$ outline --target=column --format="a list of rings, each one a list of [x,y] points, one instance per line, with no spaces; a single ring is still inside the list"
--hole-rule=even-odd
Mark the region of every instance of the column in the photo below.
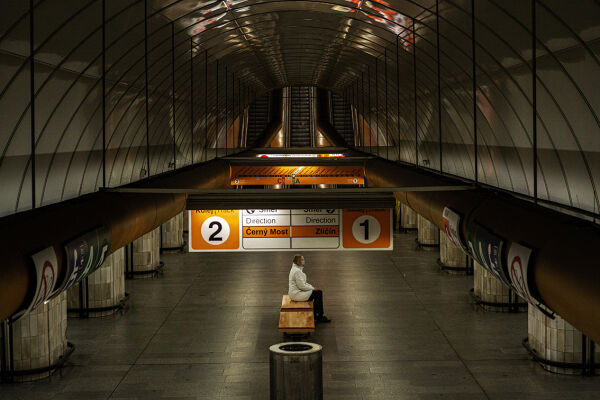
[[[558,315],[553,319],[543,313],[535,306],[528,304],[528,341],[530,348],[534,350],[540,358],[551,361],[565,363],[571,363],[582,364],[582,333],[579,331]],[[568,374],[581,374],[581,370],[573,368],[565,368],[557,366],[551,366],[541,363],[542,367],[547,370],[555,373]],[[600,346],[596,346],[595,357],[596,360],[600,359]]]
[[[125,296],[124,272],[125,268],[125,248],[121,248],[109,256],[100,268],[93,273],[88,277],[87,292],[89,313],[88,317],[97,317],[111,315],[118,309],[121,302]],[[76,317],[80,315],[79,309],[85,308],[85,297],[84,297],[84,303],[80,305],[80,292],[79,285],[83,283],[85,296],[86,283],[82,282],[67,290],[67,303],[70,316]]]
[[[24,316],[9,327],[12,332],[12,344],[13,364],[15,372],[48,367],[55,364],[67,351],[66,331],[67,325],[67,296],[64,292],[50,300],[45,304],[41,305],[34,311]],[[53,371],[15,377],[15,381],[20,382],[38,380],[48,377]]]
[[[420,215],[417,215],[417,221],[418,233],[417,240],[419,247],[439,247],[439,228],[435,225]]]
[[[440,265],[442,269],[452,274],[464,273],[467,261],[467,257],[465,253],[451,241],[443,231],[440,231]]]
[[[133,242],[133,270],[135,274],[143,276],[146,272],[149,277],[159,268],[160,264],[160,227],[145,234],[137,239]]]
[[[401,215],[401,211],[402,203],[398,200],[396,200],[396,203],[394,211],[394,231],[400,230]]]
[[[184,212],[177,215],[162,225],[161,228],[162,235],[161,250],[181,250],[184,244],[183,238],[184,222],[184,215],[188,212]]]
[[[189,210],[185,210],[183,213],[184,218],[183,227],[183,234],[187,241],[189,242]],[[189,250],[189,246],[185,245],[184,247],[184,251],[188,251]]]
[[[480,305],[487,311],[506,312],[511,312],[511,307],[508,306],[511,302],[510,296],[514,297],[513,298],[512,302],[524,303],[524,300],[519,297],[500,281],[481,265],[474,260],[473,274],[474,276],[474,295],[481,301]],[[486,303],[494,303],[492,304],[484,304]]]
[[[185,210],[183,213],[184,218],[183,229],[184,233],[188,233],[189,229],[189,210]]]
[[[401,204],[400,211],[400,228],[406,231],[409,230],[413,230],[417,229],[417,213],[405,204]]]

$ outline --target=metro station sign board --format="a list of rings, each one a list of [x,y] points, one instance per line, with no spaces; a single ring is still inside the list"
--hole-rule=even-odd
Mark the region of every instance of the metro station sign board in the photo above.
[[[189,229],[190,235],[189,252],[218,251],[285,251],[308,250],[393,250],[391,209],[359,210],[317,209],[296,209],[288,210],[273,209],[269,210],[190,210]]]
[[[364,185],[364,166],[230,166],[231,185],[315,185],[319,184],[354,185]]]

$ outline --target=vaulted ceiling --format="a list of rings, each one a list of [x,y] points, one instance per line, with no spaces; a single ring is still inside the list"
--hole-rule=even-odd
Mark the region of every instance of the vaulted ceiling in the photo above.
[[[349,100],[377,133],[376,146],[365,149],[387,157],[531,197],[598,216],[600,175],[600,96],[595,79],[599,74],[600,5],[592,0],[569,2],[558,0],[454,0],[336,1],[33,0],[33,15],[28,1],[4,0],[0,17],[0,183],[0,216],[93,192],[104,186],[116,186],[216,156],[216,139],[254,98],[274,88],[294,85],[317,86],[332,90]]]

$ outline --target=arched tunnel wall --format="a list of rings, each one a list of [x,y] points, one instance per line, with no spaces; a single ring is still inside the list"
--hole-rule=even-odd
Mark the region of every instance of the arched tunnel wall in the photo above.
[[[100,186],[118,186],[215,156],[215,147],[224,147],[225,131],[247,103],[264,91],[291,85],[312,85],[330,89],[346,97],[378,132],[371,150],[385,156],[496,187],[598,214],[600,98],[593,82],[600,69],[597,44],[600,6],[591,0],[570,3],[552,0],[516,1],[397,0],[388,2],[328,1],[268,2],[244,1],[191,3],[181,0],[66,0],[31,1],[3,2],[0,33],[0,49],[3,72],[0,82],[0,107],[3,119],[0,138],[0,216],[97,191]],[[536,97],[534,98],[532,50],[535,44]]]

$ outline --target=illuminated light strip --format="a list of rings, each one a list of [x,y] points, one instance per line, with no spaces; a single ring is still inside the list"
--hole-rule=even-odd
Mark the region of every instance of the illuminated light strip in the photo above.
[[[278,185],[282,184],[293,185],[299,184],[304,185],[330,184],[353,185],[360,185],[364,184],[364,167],[360,166],[307,166],[274,166],[270,167],[264,166],[231,166],[231,179],[230,181],[232,185]]]
[[[314,153],[306,154],[292,154],[288,153],[286,154],[257,154],[256,157],[259,158],[327,158],[344,157],[344,154],[340,153],[328,153],[312,154]]]

